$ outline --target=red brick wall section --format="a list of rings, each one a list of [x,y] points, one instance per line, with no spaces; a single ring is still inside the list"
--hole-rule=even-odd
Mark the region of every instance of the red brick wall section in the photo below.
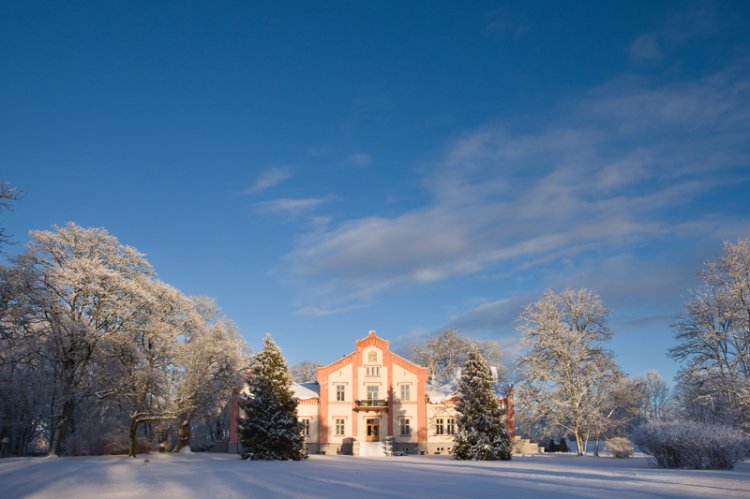
[[[507,427],[510,434],[511,438],[515,438],[515,421],[514,398],[514,393],[513,386],[511,383],[510,387],[509,392],[506,398],[506,415]]]
[[[229,439],[230,449],[233,444],[238,444],[238,435],[239,413],[239,400],[240,398],[238,389],[233,389],[230,401],[230,426]]]

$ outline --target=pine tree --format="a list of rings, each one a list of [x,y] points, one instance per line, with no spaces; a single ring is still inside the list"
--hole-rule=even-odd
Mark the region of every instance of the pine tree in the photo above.
[[[250,396],[241,404],[245,417],[239,422],[240,442],[245,450],[244,459],[278,460],[299,460],[305,458],[304,443],[301,424],[297,421],[297,404],[292,396],[291,385],[286,362],[279,349],[270,336],[266,336],[263,350],[254,356],[250,374],[247,380]]]
[[[504,413],[495,396],[492,377],[486,361],[478,348],[474,347],[467,356],[459,387],[459,400],[456,406],[458,414],[458,431],[455,439],[454,452],[455,458],[461,460],[511,460],[511,439],[504,421]]]

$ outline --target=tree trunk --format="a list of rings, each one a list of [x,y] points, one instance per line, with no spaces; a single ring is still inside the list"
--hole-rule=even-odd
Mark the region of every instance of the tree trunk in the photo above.
[[[191,438],[191,420],[186,417],[180,417],[178,427],[178,439],[177,446],[175,452],[179,452],[183,447],[189,447]]]
[[[583,455],[584,445],[584,440],[582,435],[579,429],[576,428],[574,432],[577,446],[577,456],[579,456]]]
[[[166,448],[169,437],[169,427],[164,427],[163,424],[160,431],[159,442],[159,452],[162,453],[166,452]]]
[[[51,445],[52,453],[57,456],[61,456],[63,452],[62,443],[65,437],[71,422],[75,407],[75,403],[73,399],[68,399],[63,403],[61,416],[55,428]]]
[[[129,441],[129,452],[128,456],[134,458],[136,457],[137,436],[137,432],[139,424],[139,421],[137,417],[133,417],[130,422]]]
[[[594,452],[594,456],[598,457],[599,456],[600,436],[598,433],[595,438],[595,445]]]

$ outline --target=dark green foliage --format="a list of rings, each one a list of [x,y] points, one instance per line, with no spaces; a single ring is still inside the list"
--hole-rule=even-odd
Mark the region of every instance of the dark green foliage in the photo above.
[[[512,443],[504,421],[504,412],[500,407],[494,392],[493,382],[489,368],[484,358],[477,348],[473,348],[467,356],[459,387],[460,399],[456,406],[458,414],[458,429],[453,452],[456,459],[465,460],[511,460]]]
[[[292,395],[291,384],[286,363],[277,345],[267,336],[264,343],[264,349],[254,357],[250,375],[247,380],[250,396],[240,404],[245,416],[240,420],[239,431],[240,442],[244,449],[243,459],[281,460],[299,460],[305,458],[304,443],[301,426],[297,419],[297,404]]]

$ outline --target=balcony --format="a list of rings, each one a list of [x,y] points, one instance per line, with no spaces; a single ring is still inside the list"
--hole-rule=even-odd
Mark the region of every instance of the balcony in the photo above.
[[[366,399],[364,400],[355,400],[355,409],[353,409],[357,411],[362,410],[373,410],[377,411],[382,410],[387,410],[388,404],[388,399]]]

